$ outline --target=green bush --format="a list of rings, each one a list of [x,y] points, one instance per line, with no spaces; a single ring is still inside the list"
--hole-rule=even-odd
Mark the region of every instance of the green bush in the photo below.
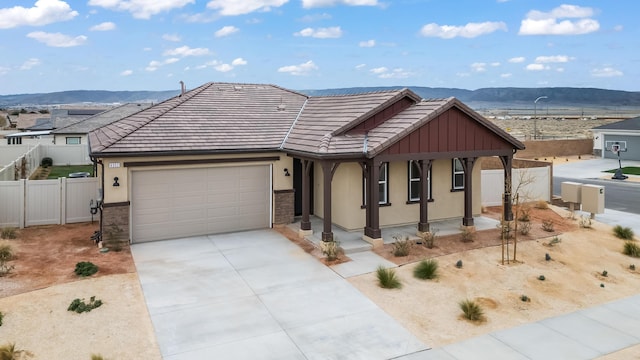
[[[615,236],[621,239],[628,240],[632,240],[634,236],[634,233],[632,229],[628,227],[622,227],[621,225],[617,225],[613,228],[613,232]]]
[[[437,230],[433,230],[433,231],[424,232],[420,234],[421,240],[425,246],[426,247],[430,249],[432,249],[435,245],[435,244],[437,237]]]
[[[520,300],[523,302],[529,302],[532,300],[526,295],[524,294],[520,296]]]
[[[473,242],[475,237],[475,233],[471,228],[471,227],[470,227],[465,226],[461,227],[461,241],[466,243],[467,242]]]
[[[16,228],[12,227],[5,227],[7,228],[2,228],[0,231],[0,238],[7,239],[16,239],[17,237],[17,233]]]
[[[547,278],[543,275],[539,275],[538,280],[543,281],[547,280],[545,279]]]
[[[76,275],[84,277],[90,276],[94,274],[98,271],[98,267],[94,264],[90,262],[77,262],[76,266],[74,271]]]
[[[85,303],[84,299],[81,300],[77,298],[72,301],[67,310],[69,311],[73,311],[77,313],[89,312],[94,309],[99,307],[103,304],[101,300],[96,300],[94,295],[90,299],[89,303]]]
[[[382,266],[379,266],[376,271],[377,276],[380,287],[389,289],[400,288],[402,285],[400,281],[397,277],[395,271],[392,269],[387,269]]]
[[[3,322],[4,315],[1,311],[0,313],[0,326],[2,326]]]
[[[413,273],[415,277],[420,279],[427,280],[434,279],[438,277],[438,262],[432,258],[427,260],[422,260],[414,269]]]
[[[465,318],[471,321],[479,321],[483,319],[484,315],[483,308],[482,310],[481,306],[472,300],[466,300],[459,302],[459,306],[463,313]]]
[[[542,225],[542,229],[547,232],[553,232],[554,230],[554,224],[552,220],[543,220]]]
[[[51,157],[46,157],[42,158],[40,165],[41,166],[47,168],[45,167],[50,167],[53,165],[53,161]]]
[[[640,257],[640,246],[638,246],[635,242],[631,241],[626,241],[624,245],[623,252],[623,254],[633,257]]]
[[[102,355],[98,354],[92,354],[91,356],[91,360],[106,360]]]
[[[393,247],[393,252],[394,256],[399,257],[401,257],[408,256],[410,252],[412,244],[412,243],[407,236],[404,240],[399,236],[394,236],[395,242],[394,240]]]
[[[11,245],[7,242],[2,242],[0,245],[0,277],[8,275],[14,268],[13,264],[11,266],[7,264],[9,261],[13,260],[14,256],[13,250]]]
[[[457,269],[458,268],[459,269],[463,267],[463,262],[462,260],[458,260],[455,265]]]
[[[338,259],[343,253],[344,255],[344,250],[340,246],[338,240],[332,241],[322,241],[320,245],[323,255],[325,255],[328,261],[334,261]]]
[[[19,360],[28,359],[34,356],[31,352],[24,350],[20,350],[16,349],[15,343],[7,343],[7,344],[0,346],[0,360]]]

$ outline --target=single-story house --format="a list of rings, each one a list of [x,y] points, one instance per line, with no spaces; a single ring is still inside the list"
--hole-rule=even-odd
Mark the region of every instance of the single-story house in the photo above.
[[[475,166],[482,157],[499,157],[504,167],[505,179],[510,179],[513,155],[525,146],[455,98],[424,100],[408,89],[335,96],[309,96],[273,85],[221,83],[208,83],[89,133],[90,153],[101,177],[102,201],[101,225],[103,240],[141,242],[261,228],[290,223],[299,215],[301,234],[311,231],[310,214],[323,218],[322,240],[333,241],[333,226],[363,233],[363,238],[375,244],[381,241],[381,227],[415,223],[417,232],[428,231],[430,220],[460,218],[462,226],[474,226],[474,216],[481,213],[480,166]],[[510,203],[510,181],[505,181],[506,204]],[[503,216],[513,219],[508,205]]]
[[[150,107],[153,104],[147,103],[128,103],[106,110],[100,110],[96,113],[97,110],[91,109],[84,112],[93,114],[83,119],[74,121],[70,124],[58,127],[52,132],[54,135],[54,144],[59,145],[78,145],[87,143],[87,134],[91,131],[103,126],[107,125],[115,121],[131,115]],[[68,110],[73,114],[81,110]]]
[[[593,155],[605,158],[618,158],[618,153],[611,150],[617,148],[622,150],[619,155],[621,159],[632,160],[640,160],[640,117],[638,117],[596,127],[592,129],[594,142]]]

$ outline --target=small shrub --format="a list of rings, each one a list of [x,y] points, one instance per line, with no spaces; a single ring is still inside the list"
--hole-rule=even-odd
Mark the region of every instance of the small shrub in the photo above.
[[[379,284],[379,286],[383,288],[390,289],[400,288],[402,285],[395,272],[393,269],[387,269],[382,266],[379,266],[376,271],[377,276]]]
[[[98,271],[98,267],[94,264],[90,262],[77,262],[76,266],[74,271],[76,275],[84,277],[90,276],[94,274]]]
[[[523,302],[530,302],[531,300],[528,296],[523,294],[523,295],[520,296],[520,300]]]
[[[45,167],[45,168],[50,167],[53,165],[53,161],[51,157],[43,157],[41,161],[40,166]]]
[[[545,253],[545,259],[546,261],[550,261],[551,260],[551,256],[547,253]]]
[[[592,221],[590,217],[586,216],[581,216],[581,217],[579,221],[579,226],[582,228],[592,228]]]
[[[463,313],[465,318],[471,321],[479,321],[483,319],[484,314],[483,310],[480,305],[472,300],[464,300],[459,303],[459,306]]]
[[[458,260],[455,265],[457,267],[455,268],[461,269],[463,267],[463,263],[462,260]]]
[[[336,240],[332,241],[321,241],[321,251],[326,257],[328,261],[334,261],[338,259],[340,255],[344,254],[344,250],[339,246],[339,242]]]
[[[601,288],[604,288],[605,286],[602,282],[600,285]]]
[[[542,225],[542,229],[547,232],[553,232],[554,230],[554,224],[552,220],[543,220]]]
[[[531,229],[531,223],[529,222],[523,222],[519,224],[518,230],[521,235],[528,235]]]
[[[9,261],[13,260],[14,256],[13,250],[11,245],[7,242],[2,242],[0,245],[0,277],[2,277],[10,274],[15,267],[12,265],[8,265]]]
[[[0,360],[17,360],[28,359],[34,356],[31,352],[24,350],[20,350],[16,349],[15,343],[7,343],[7,344],[0,346]]]
[[[631,264],[630,266],[629,264],[629,268],[631,271],[635,271],[636,269],[636,268],[635,264]]]
[[[2,326],[3,322],[4,315],[1,311],[0,313],[0,326]]]
[[[17,233],[16,228],[12,227],[5,227],[7,228],[2,228],[0,231],[0,238],[7,239],[16,239],[17,237]]]
[[[544,275],[540,275],[538,278],[538,280],[543,281],[547,280],[546,279]]]
[[[425,280],[429,280],[434,279],[438,277],[438,262],[432,258],[427,260],[422,260],[414,269],[413,273],[415,277],[421,279]]]
[[[421,240],[425,246],[426,247],[430,249],[431,249],[435,246],[435,242],[437,238],[437,230],[432,230],[434,231],[425,232],[420,234]]]
[[[410,252],[412,243],[409,239],[407,235],[403,241],[400,236],[394,236],[395,242],[391,245],[393,245],[393,252],[394,256],[399,257],[401,257],[408,256]]]
[[[559,236],[555,236],[549,241],[548,245],[551,246],[553,246],[560,243],[561,242],[561,238],[557,237]]]
[[[536,208],[539,209],[548,209],[549,205],[548,205],[547,201],[543,200],[538,200],[535,205]]]
[[[106,360],[102,355],[98,354],[92,354],[91,356],[91,360]]]
[[[73,311],[77,313],[89,312],[94,309],[99,307],[103,304],[101,300],[96,300],[94,295],[90,299],[89,303],[85,303],[84,299],[81,300],[77,298],[72,301],[67,310],[69,311]]]
[[[529,222],[530,220],[530,210],[529,206],[521,206],[519,213],[519,216],[517,220],[521,222]]]
[[[615,236],[621,239],[628,240],[632,240],[634,236],[634,233],[632,229],[628,227],[622,227],[621,225],[617,225],[613,228],[613,232]]]
[[[624,245],[623,252],[623,254],[633,257],[640,257],[640,246],[638,246],[635,242],[631,241],[626,241]]]
[[[608,275],[608,274],[607,270],[603,270],[601,274],[603,277],[607,277]]]
[[[461,228],[461,241],[466,243],[467,242],[473,242],[475,237],[475,232],[471,229],[473,228],[464,226],[462,227]]]

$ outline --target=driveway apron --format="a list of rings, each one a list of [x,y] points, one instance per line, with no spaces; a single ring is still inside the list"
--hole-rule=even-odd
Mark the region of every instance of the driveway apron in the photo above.
[[[198,359],[388,359],[421,351],[428,348],[392,318],[338,275],[274,230],[261,230],[238,233],[195,237],[132,245],[132,252],[163,358],[167,360]]]

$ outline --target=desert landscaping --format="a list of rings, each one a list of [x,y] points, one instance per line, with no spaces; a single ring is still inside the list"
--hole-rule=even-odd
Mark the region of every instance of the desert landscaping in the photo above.
[[[513,260],[513,241],[510,242],[507,260],[503,265],[500,229],[475,232],[472,241],[462,242],[460,234],[436,238],[433,249],[428,249],[423,245],[413,245],[409,257],[395,257],[388,246],[378,253],[401,265],[395,270],[402,284],[400,289],[379,288],[375,273],[348,278],[352,284],[429,346],[437,347],[472,337],[623,298],[636,294],[640,284],[640,272],[634,269],[637,259],[621,254],[624,241],[615,237],[610,226],[593,221],[590,226],[584,217],[572,216],[567,210],[556,207],[538,209],[532,206],[530,214],[531,232],[518,237],[516,260]],[[3,315],[0,337],[5,342],[15,343],[17,349],[28,350],[34,359],[89,359],[92,354],[99,354],[108,359],[157,359],[161,358],[130,252],[126,249],[101,253],[89,239],[96,224],[85,223],[60,226],[40,226],[17,230],[17,239],[3,240],[15,250],[15,259],[8,263],[15,267],[8,275],[0,278],[0,311]],[[422,258],[433,258],[439,265],[438,277],[433,280],[417,280],[411,273]],[[481,321],[474,322],[464,319],[458,303],[463,300],[473,300],[483,308],[485,314]],[[93,296],[104,304],[90,312],[78,313],[66,310],[72,300],[78,298],[88,301]],[[95,275],[84,278],[74,275],[74,265],[82,260],[94,263],[100,268]],[[555,226],[552,232],[541,230],[543,220],[551,220]],[[488,208],[484,216],[499,217],[499,208]],[[627,358],[624,351],[606,358]],[[306,244],[308,251],[322,260],[321,256]],[[455,267],[460,259],[463,266]]]

